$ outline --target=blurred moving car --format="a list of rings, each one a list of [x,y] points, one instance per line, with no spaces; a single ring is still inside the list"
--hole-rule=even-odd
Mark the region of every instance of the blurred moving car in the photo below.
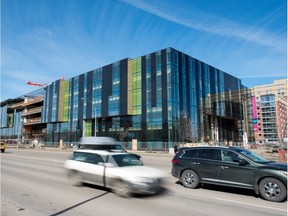
[[[165,176],[164,172],[153,168],[144,166],[141,157],[136,154],[117,152],[113,152],[94,150],[75,150],[71,159],[67,160],[64,165],[68,172],[68,179],[75,185],[80,185],[84,182],[94,184],[108,188],[111,188],[113,192],[121,196],[125,197],[133,195],[134,193],[143,194],[156,194],[162,187],[163,183],[163,179]]]
[[[82,137],[79,142],[79,143],[76,148],[76,149],[80,149],[99,150],[104,150],[112,152],[112,151],[121,152],[126,152],[126,150],[119,144],[117,144],[115,139],[114,138],[106,137]]]
[[[1,146],[1,152],[5,152],[6,148],[6,144],[4,142],[0,142]]]
[[[269,201],[280,202],[286,198],[287,194],[287,164],[282,164],[269,161],[254,153],[248,150],[237,147],[218,147],[205,146],[201,147],[181,148],[172,160],[172,176],[178,178],[184,187],[191,188],[196,188],[200,183],[204,183],[249,189],[253,189],[256,194],[260,194],[263,198]]]

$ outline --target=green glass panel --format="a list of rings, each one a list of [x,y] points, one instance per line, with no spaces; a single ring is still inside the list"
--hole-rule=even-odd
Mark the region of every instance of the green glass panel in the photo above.
[[[133,113],[134,115],[141,114],[141,97],[142,99],[141,90],[142,92],[141,77],[142,74],[141,69],[141,58],[136,58],[138,59],[134,59],[132,63],[132,90],[133,88],[132,95],[132,103],[133,109],[132,107]]]
[[[91,120],[87,120],[86,123],[86,129],[85,136],[92,136],[92,121]]]
[[[69,88],[70,84],[69,80],[65,80],[64,83],[64,109],[63,116],[64,114],[63,118],[64,116],[63,120],[65,121],[68,121],[69,107]]]

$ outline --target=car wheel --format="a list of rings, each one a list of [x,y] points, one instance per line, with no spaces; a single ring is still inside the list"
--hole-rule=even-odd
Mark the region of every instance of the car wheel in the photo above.
[[[76,171],[70,171],[68,174],[69,179],[74,186],[81,186],[82,184],[82,178],[80,174]]]
[[[199,183],[199,178],[198,176],[194,171],[190,170],[186,170],[182,173],[181,177],[181,181],[184,187],[193,189],[197,187]]]
[[[259,185],[259,192],[263,198],[269,201],[279,202],[283,201],[287,194],[286,188],[284,184],[280,181],[274,178],[266,178],[262,180]]]
[[[117,194],[118,196],[125,197],[129,197],[133,194],[132,193],[130,189],[128,184],[122,181],[117,181],[112,188],[113,193]]]

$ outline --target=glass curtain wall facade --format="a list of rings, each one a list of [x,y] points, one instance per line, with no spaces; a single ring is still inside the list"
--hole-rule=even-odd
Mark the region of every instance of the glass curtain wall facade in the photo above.
[[[242,136],[240,123],[243,117],[241,89],[245,89],[241,84],[241,80],[207,64],[176,50],[172,48],[168,48],[133,59],[124,59],[66,80],[59,80],[46,87],[42,115],[42,122],[47,123],[46,142],[56,142],[61,139],[65,142],[76,142],[83,136],[94,136],[96,130],[97,136],[109,136],[124,141],[129,141],[136,139],[141,142],[164,142],[168,143],[181,142],[215,142],[227,140],[240,141]]]
[[[1,135],[1,139],[19,139],[19,137],[22,133],[22,132],[21,111],[17,110],[16,109],[11,112],[6,112],[8,111],[7,108],[8,105],[6,105],[0,108],[1,116],[1,121],[0,119],[1,127],[0,133]]]

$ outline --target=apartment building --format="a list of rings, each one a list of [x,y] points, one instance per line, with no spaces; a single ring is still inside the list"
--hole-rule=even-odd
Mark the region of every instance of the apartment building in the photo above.
[[[287,79],[282,79],[280,80],[276,80],[271,84],[256,86],[252,88],[253,119],[255,138],[257,144],[282,143],[287,141]]]

